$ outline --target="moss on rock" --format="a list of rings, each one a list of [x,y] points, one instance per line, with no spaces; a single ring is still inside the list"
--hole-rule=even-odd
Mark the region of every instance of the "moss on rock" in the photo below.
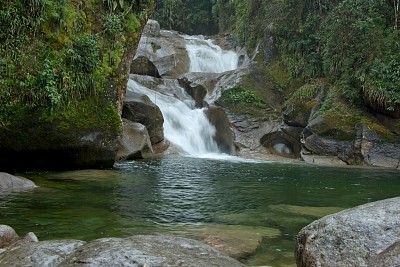
[[[135,53],[142,29],[155,4],[153,0],[138,3],[133,1],[111,7],[108,5],[109,1],[59,1],[51,0],[34,2],[18,0],[1,4],[0,15],[3,27],[0,31],[0,150],[4,152],[0,158],[0,166],[6,165],[12,160],[16,160],[27,151],[41,151],[40,155],[46,158],[58,149],[70,154],[71,160],[65,162],[65,168],[92,166],[104,167],[112,165],[118,135],[121,130],[120,114],[128,77],[130,63]],[[89,155],[88,150],[99,155],[98,165],[95,154]],[[46,169],[46,163],[41,165]],[[17,25],[19,30],[14,32]],[[9,157],[7,153],[16,157]]]

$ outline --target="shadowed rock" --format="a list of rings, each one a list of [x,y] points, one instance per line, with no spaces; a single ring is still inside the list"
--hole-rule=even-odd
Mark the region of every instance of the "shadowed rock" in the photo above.
[[[152,144],[156,144],[163,141],[164,139],[163,125],[164,121],[162,114],[158,106],[151,101],[148,96],[141,94],[127,91],[126,97],[124,105],[122,112],[122,117],[130,121],[143,124],[147,128],[150,139]]]

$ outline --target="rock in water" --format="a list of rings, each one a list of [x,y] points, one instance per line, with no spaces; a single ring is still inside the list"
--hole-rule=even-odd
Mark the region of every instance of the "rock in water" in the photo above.
[[[22,177],[18,177],[8,174],[9,173],[0,172],[0,191],[17,191],[21,190],[32,189],[36,187],[36,186],[32,181]]]
[[[117,154],[117,160],[130,160],[137,159],[150,158],[154,154],[149,135],[147,130],[145,126],[139,123],[135,123],[125,119],[123,119],[122,135],[119,140],[119,148]]]
[[[19,237],[18,235],[12,227],[5,225],[0,225],[0,249],[3,248],[7,247],[14,243],[14,242],[18,241]]]
[[[374,260],[377,255],[388,248],[396,241],[400,240],[400,197],[398,197],[367,204],[343,211],[320,219],[303,228],[298,235],[297,239],[296,258],[297,266],[302,267],[318,266],[323,267],[364,266],[368,266],[370,261]],[[378,264],[372,266],[387,266]]]

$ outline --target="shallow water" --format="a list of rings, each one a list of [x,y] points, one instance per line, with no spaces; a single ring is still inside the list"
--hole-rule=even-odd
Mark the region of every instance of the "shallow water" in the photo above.
[[[87,170],[57,173],[28,173],[22,175],[33,180],[40,187],[36,190],[5,195],[0,195],[0,224],[9,224],[21,235],[33,230],[40,240],[67,238],[88,240],[109,236],[125,236],[135,234],[152,234],[163,233],[193,237],[198,231],[206,228],[210,231],[226,231],[237,236],[238,240],[243,240],[243,233],[253,234],[252,229],[263,236],[262,241],[254,254],[246,257],[241,261],[251,266],[294,266],[294,252],[296,234],[303,226],[324,215],[361,204],[400,195],[400,172],[392,170],[361,168],[340,168],[313,166],[302,163],[257,162],[208,159],[199,159],[184,157],[166,157],[160,159],[118,163],[113,170]]]

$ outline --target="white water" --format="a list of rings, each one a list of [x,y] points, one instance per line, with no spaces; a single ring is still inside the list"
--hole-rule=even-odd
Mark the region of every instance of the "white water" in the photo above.
[[[205,114],[204,109],[195,109],[195,105],[194,100],[189,100],[181,101],[172,95],[185,95],[184,99],[191,99],[184,90],[184,89],[176,85],[171,85],[171,88],[159,88],[164,94],[157,92],[146,87],[133,80],[129,80],[128,85],[128,90],[147,95],[160,109],[164,118],[164,135],[166,139],[182,152],[186,155],[194,157],[209,158],[217,158],[226,159],[231,156],[221,154],[215,141],[216,129],[209,121]],[[187,43],[186,47],[190,61],[190,72],[196,72],[219,73],[236,69],[238,62],[238,57],[236,53],[232,51],[224,51],[210,40],[206,40],[201,37],[196,37],[184,36]]]
[[[209,39],[205,39],[200,36],[184,36],[187,43],[186,46],[188,53],[190,61],[190,72],[220,73],[233,70],[237,68],[238,62],[238,55],[234,51],[230,51],[224,50],[219,46],[213,43],[213,41]]]
[[[172,96],[168,96],[154,91],[143,86],[133,80],[129,80],[128,85],[128,90],[147,95],[160,109],[164,118],[164,134],[166,139],[180,149],[185,154],[196,157],[203,157],[208,154],[219,153],[218,147],[214,139],[216,130],[214,126],[211,125],[205,114],[203,109],[192,109],[195,105],[194,101],[192,101],[185,103]]]

